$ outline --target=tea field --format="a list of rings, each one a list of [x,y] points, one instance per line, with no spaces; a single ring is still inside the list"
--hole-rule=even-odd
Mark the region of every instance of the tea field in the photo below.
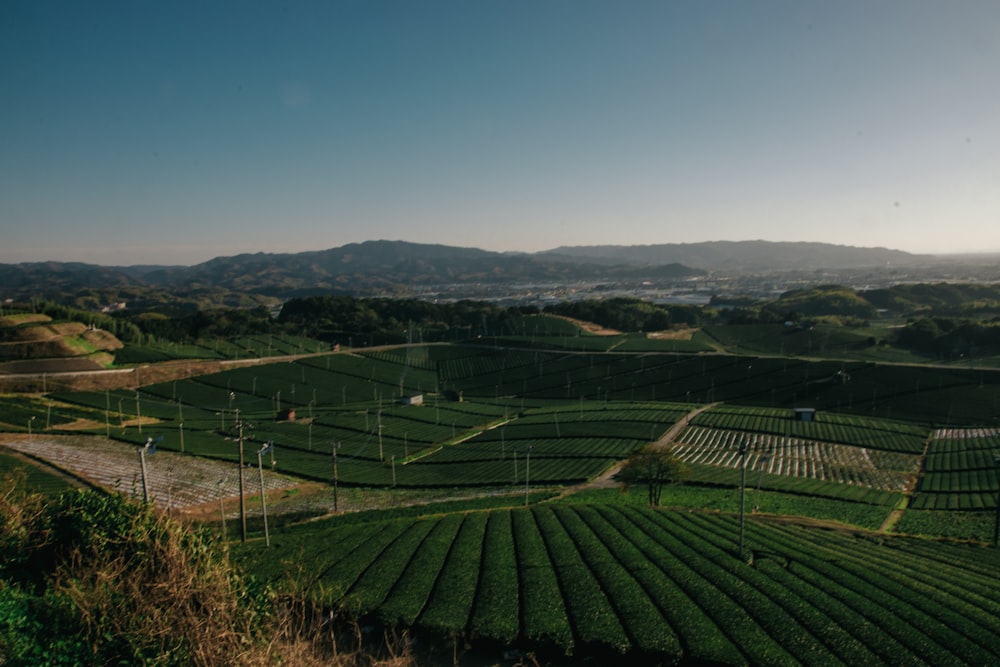
[[[154,501],[166,507],[223,502],[231,519],[241,445],[247,465],[264,443],[274,446],[261,462],[267,489],[289,497],[295,484],[319,486],[308,513],[330,517],[298,525],[293,518],[278,523],[267,551],[252,507],[250,542],[235,546],[238,557],[259,576],[276,581],[298,567],[316,579],[317,602],[371,623],[410,628],[445,641],[514,648],[550,658],[633,659],[640,664],[996,664],[1000,597],[993,585],[1000,552],[989,546],[998,491],[1000,371],[706,353],[628,352],[625,337],[571,335],[550,321],[555,336],[584,341],[567,349],[528,344],[542,332],[506,332],[526,340],[505,347],[497,338],[470,345],[420,345],[326,353],[119,390],[0,396],[0,423],[10,447],[112,490],[137,489],[138,449],[153,437],[162,455],[147,460]],[[669,509],[651,509],[604,479],[627,455],[651,443],[672,446],[687,468],[686,482],[663,496]],[[970,543],[938,543],[900,534],[963,538]],[[746,508],[745,549],[740,553],[739,507]],[[823,529],[798,526],[790,517],[813,517]],[[454,501],[405,510],[409,502]]]
[[[138,448],[152,435],[161,436],[160,449],[233,463],[238,459],[239,423],[246,443],[274,443],[275,471],[318,482],[387,489],[514,488],[523,485],[572,486],[604,473],[634,450],[661,439],[676,424],[694,414],[675,435],[679,455],[689,464],[689,483],[729,487],[738,482],[744,462],[753,488],[894,507],[902,499],[914,510],[989,511],[996,507],[997,399],[1000,371],[711,354],[597,353],[495,346],[488,343],[477,345],[417,345],[323,354],[122,390],[9,396],[0,401],[0,424],[10,432],[92,432]],[[248,349],[264,346],[294,352],[304,341],[263,338],[240,342]],[[565,334],[566,321],[548,317],[535,323]],[[796,420],[792,408],[815,408],[813,421]]]
[[[261,577],[277,580],[286,575],[291,560],[309,563],[320,604],[349,610],[355,617],[390,626],[415,628],[437,636],[492,642],[549,657],[576,655],[608,660],[629,656],[640,664],[927,664],[942,665],[993,664],[1000,660],[1000,593],[993,583],[1000,561],[997,550],[966,544],[941,544],[858,532],[818,530],[758,519],[748,521],[743,558],[738,552],[740,526],[737,517],[617,505],[549,503],[528,508],[469,511],[341,524],[334,521],[280,533],[265,558],[254,544],[236,550],[237,557]]]

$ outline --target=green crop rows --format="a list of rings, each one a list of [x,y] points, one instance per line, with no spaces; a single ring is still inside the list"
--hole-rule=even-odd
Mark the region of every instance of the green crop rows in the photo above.
[[[52,394],[47,399],[21,395],[4,396],[0,402],[0,422],[10,429],[28,431],[30,421],[33,432],[40,432],[46,428],[59,428],[81,419],[85,420],[104,419],[104,412],[93,410],[66,400],[64,396],[59,394]]]
[[[612,352],[601,354],[572,354],[483,347],[480,357],[456,357],[439,363],[440,379],[445,387],[473,396],[487,397],[515,395],[530,399],[661,401],[708,403],[720,401],[762,407],[787,408],[809,406],[822,411],[916,422],[928,425],[977,423],[1000,405],[1000,374],[993,372],[834,361],[805,361],[795,358]]]
[[[63,478],[44,469],[35,464],[26,462],[20,458],[4,453],[0,450],[0,476],[11,474],[23,474],[26,486],[33,491],[47,495],[55,496],[74,487],[74,486]]]
[[[108,392],[62,392],[45,397],[10,396],[0,402],[0,421],[13,431],[58,432],[70,425],[135,445],[162,434],[162,448],[234,462],[238,456],[237,420],[244,424],[245,454],[268,440],[276,443],[274,465],[277,471],[326,482],[334,480],[333,452],[338,454],[337,479],[345,485],[424,489],[430,487],[509,487],[573,484],[597,476],[636,449],[661,438],[680,418],[711,401],[711,407],[697,415],[678,440],[689,450],[690,482],[723,487],[738,483],[737,454],[741,441],[750,443],[750,483],[761,489],[849,500],[866,505],[894,504],[900,492],[908,494],[908,511],[995,509],[998,484],[992,458],[1000,449],[991,416],[1000,402],[1000,374],[990,371],[715,354],[595,353],[499,347],[484,338],[481,345],[423,345],[323,354],[290,361],[260,363],[210,375]],[[274,336],[225,341],[241,351],[312,352],[315,342]],[[504,334],[543,337],[528,325],[550,326],[548,338],[566,337],[565,320],[526,320]],[[814,422],[793,420],[794,407],[816,407]],[[945,435],[970,422],[980,427],[975,437]],[[401,405],[401,399],[420,395],[423,405]],[[296,419],[278,420],[278,413],[291,409]],[[601,337],[573,334],[579,340]],[[922,526],[945,525],[924,520]]]
[[[964,545],[929,544],[906,538],[867,538],[752,520],[747,535],[749,566],[735,555],[739,524],[734,517],[653,510],[641,507],[573,504],[392,520],[287,532],[273,538],[276,553],[298,558],[304,545],[338,545],[323,549],[316,565],[327,604],[343,604],[362,617],[372,617],[389,624],[414,625],[447,635],[453,633],[526,646],[557,646],[564,652],[601,651],[726,664],[995,664],[1000,657],[1000,592],[991,584],[1000,562],[997,552]],[[243,551],[262,576],[278,576],[281,567],[275,558],[260,560],[252,546]]]
[[[1000,470],[994,459],[1000,454],[1000,433],[995,429],[979,429],[961,430],[949,429],[938,433],[930,443],[924,465],[924,474],[911,505],[916,509],[957,510],[981,510],[996,508]]]
[[[690,465],[686,484],[667,490],[663,503],[692,510],[656,511],[611,488],[598,505],[587,498],[515,509],[445,508],[432,518],[415,511],[370,516],[346,515],[306,527],[280,529],[266,560],[253,544],[236,547],[263,577],[277,577],[285,561],[297,560],[319,579],[324,602],[391,625],[415,626],[449,638],[465,637],[574,654],[713,664],[998,664],[1000,595],[991,584],[1000,564],[997,551],[969,545],[929,543],[886,534],[809,530],[766,521],[767,514],[800,514],[872,529],[990,540],[998,490],[995,455],[1000,453],[1000,436],[995,427],[999,375],[990,372],[709,354],[623,354],[625,339],[567,334],[560,319],[545,337],[618,346],[606,354],[501,347],[432,345],[325,354],[124,390],[7,397],[0,404],[0,418],[12,431],[59,432],[72,422],[134,446],[162,434],[161,448],[236,462],[241,427],[248,461],[263,441],[276,444],[264,463],[283,473],[350,486],[359,494],[372,487],[447,492],[462,486],[505,493],[507,507],[554,495],[563,487],[592,479],[682,421],[677,451]],[[259,338],[226,342],[225,355],[311,351],[306,341]],[[737,554],[739,500],[750,510],[746,554]],[[543,339],[529,318],[510,336]],[[815,421],[794,420],[796,407],[816,407]]]

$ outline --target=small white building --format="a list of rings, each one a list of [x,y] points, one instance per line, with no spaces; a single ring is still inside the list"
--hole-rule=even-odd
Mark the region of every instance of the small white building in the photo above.
[[[402,405],[415,405],[413,406],[423,405],[424,401],[423,394],[414,394],[416,395],[405,396],[399,400]]]

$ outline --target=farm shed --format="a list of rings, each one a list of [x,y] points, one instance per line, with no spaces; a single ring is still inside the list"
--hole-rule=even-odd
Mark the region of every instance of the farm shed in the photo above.
[[[409,396],[405,396],[400,399],[400,403],[403,405],[423,405],[423,394],[416,394]]]
[[[816,413],[816,408],[793,408],[794,418],[797,421],[810,422],[815,421]]]

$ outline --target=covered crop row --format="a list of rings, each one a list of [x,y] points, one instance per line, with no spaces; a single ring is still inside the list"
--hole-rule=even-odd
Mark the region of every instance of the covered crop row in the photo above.
[[[933,433],[933,439],[938,440],[961,439],[996,438],[1000,438],[1000,428],[994,427],[979,427],[977,428],[948,428],[936,429]]]
[[[710,410],[697,415],[692,424],[714,428],[791,436],[865,447],[917,454],[923,451],[927,435],[926,431],[908,424],[855,417],[846,417],[825,413],[816,416],[814,421],[796,421],[790,412],[763,411],[747,408]]]
[[[808,478],[862,486],[891,491],[906,490],[913,482],[919,466],[919,456],[896,453],[874,452],[865,448],[782,436],[705,428],[693,426],[684,430],[676,446],[677,455],[687,463],[737,468],[743,463],[739,452],[742,445],[747,448],[746,467],[756,473]]]

